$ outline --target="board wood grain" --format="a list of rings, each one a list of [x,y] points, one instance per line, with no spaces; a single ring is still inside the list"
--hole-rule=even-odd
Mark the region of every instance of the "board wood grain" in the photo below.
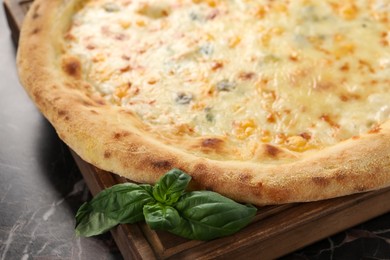
[[[273,259],[284,255],[324,238],[353,226],[390,211],[390,188],[381,190],[316,202],[261,207],[252,223],[236,234],[226,237],[206,242],[189,240],[165,232],[151,230],[143,223],[131,225],[120,225],[112,230],[111,232],[124,258],[131,259],[203,259],[249,258]],[[129,181],[119,176],[99,169],[84,161],[75,153],[71,151],[88,187],[93,195],[110,186]],[[16,45],[19,37],[19,30],[22,24],[24,16],[33,0],[4,0],[5,11],[14,42]]]

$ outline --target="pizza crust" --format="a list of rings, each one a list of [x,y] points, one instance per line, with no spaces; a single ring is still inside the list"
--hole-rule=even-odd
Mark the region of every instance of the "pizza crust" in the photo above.
[[[90,85],[82,77],[82,65],[76,57],[62,56],[64,45],[61,41],[64,32],[69,24],[72,13],[77,9],[78,1],[46,0],[36,0],[26,18],[21,33],[17,60],[21,83],[42,113],[53,125],[61,139],[83,159],[101,169],[115,173],[140,183],[153,183],[167,171],[173,168],[179,168],[192,175],[192,188],[212,190],[236,200],[260,205],[319,200],[382,188],[390,185],[390,122],[387,121],[369,133],[343,141],[333,146],[302,155],[289,154],[277,147],[265,144],[259,151],[271,158],[289,158],[289,160],[272,160],[260,163],[234,160],[224,160],[218,156],[229,153],[222,140],[214,137],[205,137],[191,143],[192,149],[199,149],[196,154],[180,148],[184,146],[155,136],[147,132],[147,127],[131,112],[123,108],[110,105],[102,98],[93,92]]]

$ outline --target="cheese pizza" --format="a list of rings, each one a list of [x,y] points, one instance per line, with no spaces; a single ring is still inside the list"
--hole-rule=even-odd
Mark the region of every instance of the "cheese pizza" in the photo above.
[[[100,168],[142,183],[153,183],[170,168],[181,168],[193,177],[193,188],[213,190],[234,199],[259,205],[318,200],[386,187],[390,185],[390,2],[383,0],[350,0],[346,1],[324,0],[271,1],[263,0],[84,0],[36,0],[25,21],[21,34],[18,63],[21,82],[37,106],[53,125],[63,141],[85,160]]]

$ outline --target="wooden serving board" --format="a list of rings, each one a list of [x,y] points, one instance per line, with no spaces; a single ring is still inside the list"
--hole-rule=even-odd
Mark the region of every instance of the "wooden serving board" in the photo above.
[[[144,223],[129,225],[120,225],[111,232],[122,254],[125,259],[208,259],[212,258],[227,259],[233,259],[241,257],[249,257],[265,259],[273,259],[287,254],[314,242],[390,211],[390,188],[386,189],[316,202],[261,207],[252,223],[241,231],[231,236],[207,242],[189,240],[164,232],[150,230]],[[126,182],[127,180],[114,174],[101,170],[82,160],[77,154],[72,151],[73,156],[92,194],[96,194],[100,191],[115,184]],[[17,45],[19,31],[24,16],[33,0],[3,0],[9,25],[11,29],[13,39]]]

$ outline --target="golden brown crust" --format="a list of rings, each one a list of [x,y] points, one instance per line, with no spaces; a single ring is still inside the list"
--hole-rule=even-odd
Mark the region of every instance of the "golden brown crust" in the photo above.
[[[102,169],[116,173],[138,182],[153,183],[166,171],[175,167],[186,171],[193,177],[194,185],[200,188],[213,190],[237,200],[253,203],[259,205],[318,200],[386,187],[390,185],[390,122],[386,122],[366,135],[355,137],[328,148],[317,151],[288,163],[259,163],[239,161],[228,161],[208,159],[201,154],[218,154],[228,150],[223,140],[211,137],[206,137],[191,143],[191,147],[202,152],[196,155],[162,142],[147,133],[142,123],[130,112],[118,107],[111,106],[91,91],[91,87],[82,79],[82,67],[76,57],[62,57],[62,34],[66,29],[72,12],[77,8],[77,1],[53,0],[36,0],[27,16],[21,33],[18,63],[20,78],[22,83],[31,97],[42,112],[54,126],[62,140],[85,160]],[[259,150],[260,155],[272,158],[293,157],[273,145],[264,145]]]

